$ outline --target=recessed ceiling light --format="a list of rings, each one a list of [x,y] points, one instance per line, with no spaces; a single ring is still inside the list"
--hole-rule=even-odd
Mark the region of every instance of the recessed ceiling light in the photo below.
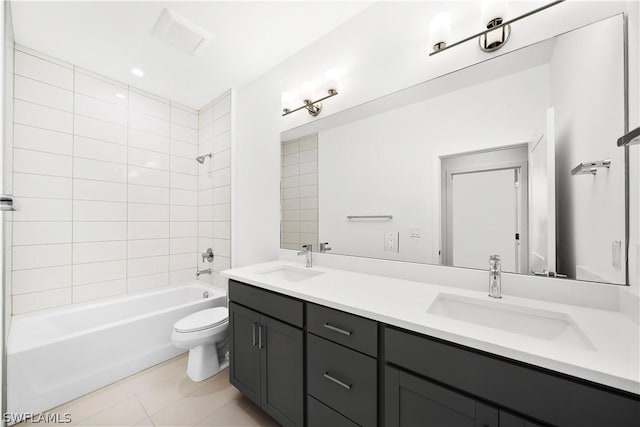
[[[120,99],[124,99],[126,97],[121,93],[116,93],[115,96]]]
[[[141,77],[145,76],[144,75],[144,72],[141,70],[137,68],[133,68],[132,67],[131,72],[134,76]]]

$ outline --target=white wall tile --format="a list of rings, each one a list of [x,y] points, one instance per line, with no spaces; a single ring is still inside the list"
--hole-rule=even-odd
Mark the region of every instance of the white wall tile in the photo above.
[[[50,84],[44,83],[17,75],[14,77],[14,94],[15,98],[49,107],[71,112],[73,111],[73,92]]]
[[[132,240],[143,239],[148,239],[169,238],[169,222],[134,222],[130,221],[128,224],[128,239]]]
[[[165,154],[129,147],[128,152],[128,159],[129,165],[139,166],[147,168],[166,170],[170,170],[170,156]]]
[[[96,221],[88,222],[81,222],[77,221],[73,223],[73,242],[88,242],[107,241],[126,240],[127,236],[127,222],[100,222]]]
[[[169,187],[170,179],[170,172],[163,170],[152,169],[134,166],[129,166],[128,171],[128,180],[129,184],[144,185],[162,187]]]
[[[231,184],[231,167],[222,169],[212,172],[213,187],[217,187],[226,186]]]
[[[37,128],[25,125],[15,124],[13,137],[14,147],[29,149],[59,154],[73,155],[73,137],[71,134]]]
[[[179,205],[183,205],[198,206],[198,195],[197,191],[186,190],[176,189],[171,189],[171,204]]]
[[[92,263],[109,261],[122,260],[126,258],[126,254],[127,246],[125,241],[114,241],[110,242],[73,243],[73,264]]]
[[[129,108],[135,111],[144,113],[164,120],[169,121],[170,117],[170,105],[168,101],[161,101],[148,96],[143,95],[132,90],[129,94]]]
[[[230,257],[230,241],[225,239],[213,239],[213,248],[214,254],[220,254],[221,256]]]
[[[72,221],[72,201],[63,199],[26,198],[19,198],[20,210],[13,213],[13,222],[24,221]]]
[[[78,200],[74,200],[73,205],[73,217],[74,221],[127,221],[127,204],[120,202],[88,201]]]
[[[126,127],[116,124],[88,117],[76,115],[74,118],[74,133],[77,135],[100,140],[120,144],[126,144],[127,140],[127,136]]]
[[[123,85],[121,86],[113,84],[101,79],[76,71],[75,74],[75,92],[90,96],[92,97],[124,107],[128,106],[128,89]]]
[[[168,188],[153,187],[134,185],[128,185],[128,199],[130,203],[141,203],[164,204],[169,204],[169,196],[170,192]]]
[[[204,237],[212,238],[213,236],[213,222],[203,221],[202,220],[198,222],[197,236],[201,238]]]
[[[212,125],[214,118],[213,109],[214,105],[207,105],[206,107],[199,111],[199,128],[201,132],[203,128]]]
[[[73,136],[73,146],[74,150],[73,155],[78,158],[85,158],[112,162],[126,164],[127,160],[127,150],[126,146],[122,145],[79,136]]]
[[[170,170],[173,172],[183,173],[186,174],[197,175],[198,170],[196,166],[199,166],[195,159],[189,159],[178,157],[172,156],[170,160]]]
[[[213,221],[213,205],[199,205],[197,215],[198,215],[198,219],[204,221]]]
[[[217,119],[229,113],[231,109],[231,98],[230,94],[220,99],[214,104],[213,109],[213,119]]]
[[[231,209],[230,208],[230,204],[219,204],[217,205],[213,205],[212,209],[213,211],[213,221],[231,221],[230,213]]]
[[[213,132],[214,138],[226,132],[229,132],[231,128],[231,118],[230,114],[228,114],[214,120],[213,127]]]
[[[101,120],[118,124],[122,126],[127,126],[127,110],[122,106],[84,95],[76,93],[74,96],[75,102],[75,114],[90,117]]]
[[[198,220],[198,210],[196,206],[171,205],[170,210],[170,217],[171,221],[192,221],[194,222]]]
[[[196,268],[189,268],[189,269],[173,271],[170,272],[170,284],[173,285],[179,284],[185,282],[193,281],[196,278],[195,275]]]
[[[154,151],[169,154],[171,150],[171,141],[169,137],[154,134],[130,128],[128,131],[129,136],[128,141],[129,146],[151,151]]]
[[[19,172],[65,177],[71,177],[72,167],[72,157],[65,155],[54,154],[17,148],[14,151],[14,161],[13,168],[14,172]]]
[[[71,304],[71,287],[38,292],[19,295],[14,295],[12,301],[13,313],[14,315],[46,309]]]
[[[213,153],[217,153],[229,149],[231,145],[231,134],[232,133],[228,132],[221,135],[216,136],[213,140]]]
[[[175,254],[170,256],[170,270],[181,270],[189,268],[195,268],[197,264],[197,253],[193,252],[191,253]]]
[[[73,133],[73,114],[63,111],[19,100],[15,100],[14,105],[14,121],[17,123],[52,130],[69,133]]]
[[[126,291],[126,279],[121,279],[119,280],[114,280],[105,282],[101,282],[78,286],[73,286],[72,291],[73,303],[77,303],[99,299],[124,294]]]
[[[12,276],[12,291],[13,295],[33,292],[37,292],[71,286],[71,266],[62,266],[58,267],[41,268],[26,270],[13,271]]]
[[[73,170],[74,178],[86,179],[102,181],[125,183],[127,182],[127,166],[122,164],[82,158],[76,158],[73,163]]]
[[[230,189],[230,186],[220,187],[212,189],[213,197],[213,204],[225,204],[230,203]]]
[[[72,244],[53,244],[49,245],[17,246],[13,248],[13,269],[18,270],[39,268],[56,266],[71,265],[71,256]]]
[[[38,197],[47,198],[66,199],[71,198],[71,178],[56,177],[18,173],[14,173],[14,195],[17,197]]]
[[[69,90],[73,90],[73,72],[72,70],[23,52],[16,50],[14,64],[15,70],[15,74],[28,77],[36,80],[54,85]]]
[[[194,191],[197,190],[199,177],[192,175],[183,174],[172,172],[171,175],[171,180],[170,184],[171,188],[190,190]]]
[[[226,150],[216,153],[213,157],[212,166],[212,170],[217,170],[230,167],[230,161],[231,163],[230,154],[230,150]]]
[[[73,284],[74,286],[78,285],[101,282],[125,278],[126,276],[126,267],[127,263],[124,259],[117,261],[112,261],[81,264],[77,264],[73,265]]]
[[[74,199],[81,200],[111,201],[118,202],[127,202],[127,186],[126,184],[78,179],[73,179],[73,195]]]
[[[62,243],[71,243],[71,222],[13,222],[13,245],[32,245]]]
[[[128,240],[127,244],[128,246],[127,252],[130,259],[166,255],[170,254],[169,247],[169,239],[150,239],[146,240]]]
[[[175,123],[194,129],[198,129],[198,116],[197,112],[193,112],[187,111],[179,107],[172,105],[171,108],[171,122]]]
[[[176,156],[183,157],[189,159],[195,159],[199,154],[198,146],[190,143],[184,142],[177,140],[171,140],[171,155]]]
[[[129,127],[143,131],[167,137],[170,136],[170,122],[166,120],[161,119],[145,114],[130,110],[128,116],[129,122]]]
[[[128,262],[128,278],[164,272],[167,272],[169,267],[169,256],[157,256],[153,257],[130,259]]]
[[[186,237],[182,238],[174,238],[170,239],[170,254],[189,253],[193,253],[197,251],[197,238],[193,237]]]
[[[171,126],[171,139],[182,141],[194,145],[198,145],[198,132],[194,129],[184,126],[178,124],[172,123]]]
[[[170,233],[170,238],[193,237],[198,237],[198,231],[197,222],[171,222]]]
[[[211,205],[213,202],[213,193],[212,189],[204,189],[206,190],[202,190],[198,191],[198,203],[200,206],[205,205]]]
[[[229,239],[231,238],[230,233],[231,233],[230,228],[230,222],[226,221],[213,222],[213,238]],[[317,232],[317,222],[315,231]]]
[[[128,203],[128,221],[169,221],[170,217],[170,205],[144,204]]]
[[[136,292],[160,287],[164,287],[169,286],[169,274],[165,272],[161,273],[141,276],[137,277],[130,277],[127,281],[127,286],[128,292]]]

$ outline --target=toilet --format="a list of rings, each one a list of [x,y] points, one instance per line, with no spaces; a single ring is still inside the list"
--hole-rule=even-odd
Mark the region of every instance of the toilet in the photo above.
[[[228,340],[228,307],[216,307],[196,312],[183,318],[175,323],[172,335],[172,340],[175,346],[189,350],[187,373],[191,380],[198,382],[208,378],[228,366],[228,361],[226,357]]]

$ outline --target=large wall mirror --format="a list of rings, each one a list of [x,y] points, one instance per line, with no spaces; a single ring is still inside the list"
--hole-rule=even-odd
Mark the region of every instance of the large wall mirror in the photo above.
[[[281,226],[281,248],[299,249],[302,244],[328,243],[329,253],[485,269],[490,255],[500,254],[504,271],[618,284],[626,284],[626,170],[624,149],[616,147],[616,140],[625,131],[625,39],[623,15],[618,15],[535,44],[504,54],[447,75],[287,131],[282,133]]]

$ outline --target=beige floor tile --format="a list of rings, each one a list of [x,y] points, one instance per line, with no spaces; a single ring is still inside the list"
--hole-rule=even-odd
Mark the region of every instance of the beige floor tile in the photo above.
[[[157,426],[192,426],[208,416],[230,401],[238,397],[239,393],[236,389],[230,386],[227,381],[227,386],[215,391],[204,388],[197,391],[169,405],[155,414],[151,416],[153,423]]]
[[[138,397],[145,409],[150,414],[154,414],[170,404],[175,402],[185,397],[199,388],[205,386],[201,383],[197,383],[192,381],[186,376],[186,372],[182,372],[181,374],[175,375],[167,380],[158,384],[139,394]]]
[[[153,427],[154,425],[151,419],[149,418],[145,418],[145,419],[134,425],[136,426]]]
[[[135,396],[127,400],[103,411],[76,424],[78,427],[91,426],[106,426],[110,427],[123,426],[132,426],[149,417],[138,400]]]
[[[136,393],[139,394],[177,375],[184,375],[186,371],[188,358],[184,356],[179,356],[171,360],[147,369],[128,378],[129,383]]]
[[[248,399],[243,396],[241,396],[231,401],[212,414],[201,421],[197,424],[198,426],[219,427],[277,427],[280,425]]]
[[[126,380],[122,380],[81,397],[51,410],[51,412],[70,413],[72,421],[70,425],[76,425],[82,421],[132,397],[135,397],[133,390]]]

